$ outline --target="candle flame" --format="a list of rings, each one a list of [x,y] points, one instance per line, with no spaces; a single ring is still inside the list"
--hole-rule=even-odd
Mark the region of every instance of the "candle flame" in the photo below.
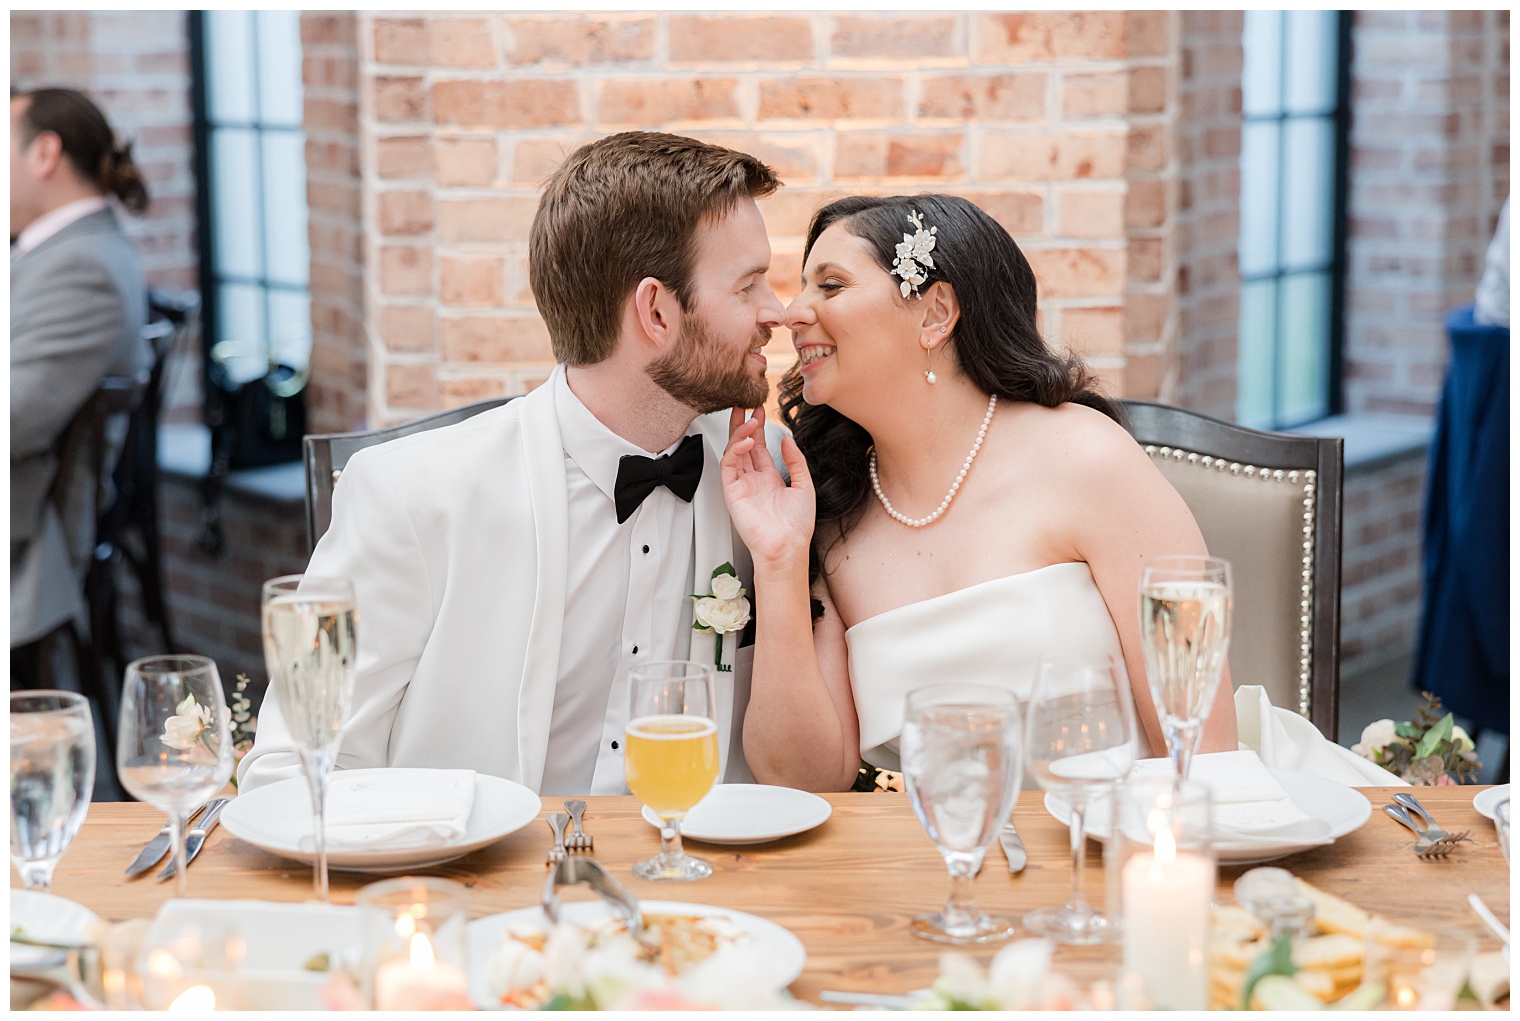
[[[1168,828],[1163,827],[1155,834],[1154,851],[1155,859],[1159,862],[1169,862],[1174,860],[1176,856],[1176,844],[1174,836]]]
[[[411,936],[409,949],[411,966],[418,969],[432,969],[435,964],[435,955],[431,944],[425,935],[421,933],[416,933]]]
[[[408,912],[399,915],[396,920],[395,926],[395,930],[398,936],[404,940],[410,938],[416,931],[416,925],[415,920],[412,914]]]
[[[199,1012],[213,1011],[216,1007],[216,998],[212,989],[203,985],[196,985],[190,987],[176,997],[168,1006],[168,1011]]]

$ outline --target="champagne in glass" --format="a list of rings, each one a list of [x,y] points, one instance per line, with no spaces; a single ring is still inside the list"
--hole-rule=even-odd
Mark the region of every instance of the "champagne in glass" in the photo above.
[[[27,890],[47,892],[57,864],[77,832],[88,810],[93,788],[96,755],[94,725],[87,699],[80,694],[60,691],[29,691],[10,694],[10,762],[11,858]]]
[[[1170,556],[1147,559],[1142,566],[1140,597],[1140,628],[1149,684],[1168,748],[1179,779],[1186,779],[1204,724],[1218,689],[1229,643],[1232,608],[1231,570],[1228,562],[1218,558],[1195,556]]]
[[[297,748],[310,787],[314,820],[314,885],[317,899],[329,901],[328,873],[325,834],[325,802],[328,784],[340,744],[342,727],[352,699],[355,679],[355,602],[351,582],[341,579],[295,575],[268,580],[263,587],[263,639],[266,663],[284,717]]]
[[[1007,918],[989,916],[974,904],[970,889],[986,850],[1010,813],[1020,785],[1022,718],[1017,698],[1006,689],[970,684],[944,684],[915,689],[907,697],[905,722],[900,743],[903,772],[911,803],[921,824],[939,850],[950,872],[951,892],[943,910],[914,919],[910,927],[916,936],[939,942],[976,943],[1007,939],[1015,930]]]
[[[118,774],[124,787],[131,795],[164,811],[169,818],[176,873],[176,896],[186,896],[185,838],[187,817],[195,808],[216,794],[228,781],[234,768],[229,713],[226,707],[220,677],[214,662],[203,656],[167,655],[142,658],[127,666],[117,746]]]
[[[1028,767],[1042,787],[1055,793],[1070,805],[1071,887],[1068,901],[1063,907],[1038,909],[1024,916],[1025,928],[1061,943],[1084,945],[1100,943],[1112,938],[1112,922],[1088,904],[1083,887],[1085,869],[1086,821],[1087,807],[1126,776],[1137,755],[1134,714],[1128,679],[1121,663],[1111,656],[1055,655],[1042,657],[1027,709],[1025,751]]]
[[[686,812],[709,792],[719,772],[719,750],[716,724],[713,718],[715,699],[712,665],[693,661],[656,661],[634,668],[630,674],[631,708],[625,743],[625,777],[631,791],[660,817],[662,845],[659,855],[633,865],[633,873],[643,879],[662,881],[692,881],[712,874],[712,865],[683,852],[679,826]]]

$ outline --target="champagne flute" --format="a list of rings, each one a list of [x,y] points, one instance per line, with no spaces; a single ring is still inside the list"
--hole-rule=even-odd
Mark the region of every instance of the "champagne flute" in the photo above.
[[[291,574],[266,581],[263,587],[262,626],[265,657],[269,674],[310,787],[314,821],[314,887],[317,900],[330,901],[325,833],[325,805],[328,783],[341,741],[341,729],[352,700],[355,678],[356,611],[352,583],[345,579]]]
[[[1083,890],[1087,808],[1126,776],[1137,755],[1134,713],[1126,672],[1112,656],[1049,655],[1041,659],[1028,707],[1025,752],[1027,766],[1043,788],[1054,792],[1070,805],[1071,888],[1065,906],[1035,910],[1024,916],[1024,927],[1061,943],[1086,945],[1104,942],[1113,935],[1112,921],[1089,906]]]
[[[117,750],[118,771],[123,787],[136,798],[168,814],[176,873],[176,896],[185,897],[187,889],[185,853],[186,822],[191,811],[221,790],[233,772],[233,758],[230,721],[216,664],[205,656],[164,655],[135,660],[126,668]]]
[[[1217,692],[1229,642],[1232,611],[1231,565],[1223,559],[1203,556],[1163,556],[1143,561],[1140,588],[1140,628],[1149,686],[1178,779],[1186,779],[1208,715]]]
[[[93,789],[96,754],[94,726],[87,698],[77,693],[58,691],[29,691],[10,694],[10,751],[11,859],[26,889],[47,893],[55,867],[76,834],[88,810]]]
[[[661,823],[661,851],[656,857],[636,863],[631,871],[640,878],[658,881],[692,881],[712,875],[712,864],[684,853],[679,828],[685,813],[709,792],[719,772],[719,745],[714,717],[715,695],[713,666],[696,661],[670,660],[645,663],[630,671],[631,706],[625,744],[625,779],[632,793],[657,814]]]
[[[908,694],[900,748],[904,776],[914,812],[948,865],[952,889],[943,910],[914,919],[910,927],[916,936],[938,942],[977,943],[1006,939],[1015,931],[1007,918],[989,916],[973,903],[971,887],[986,850],[1009,815],[1020,785],[1022,720],[1019,704],[1012,692],[1002,688],[956,683],[918,688]]]

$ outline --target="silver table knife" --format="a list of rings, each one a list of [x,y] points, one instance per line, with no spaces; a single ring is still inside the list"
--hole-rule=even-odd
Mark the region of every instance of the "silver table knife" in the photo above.
[[[125,870],[125,876],[134,876],[145,872],[160,861],[169,850],[171,841],[171,826],[166,824],[161,831],[148,842],[138,856]],[[202,804],[187,819],[187,824],[192,821],[207,807]]]
[[[200,852],[209,833],[215,828],[221,812],[231,800],[226,798],[218,798],[211,801],[200,822],[190,830],[186,838],[186,867]],[[159,881],[172,877],[176,871],[176,863],[172,859],[158,876]]]
[[[1010,874],[1016,874],[1022,871],[1027,863],[1027,854],[1021,839],[1017,833],[1011,819],[1001,827],[998,837],[1001,846],[1008,860]]]

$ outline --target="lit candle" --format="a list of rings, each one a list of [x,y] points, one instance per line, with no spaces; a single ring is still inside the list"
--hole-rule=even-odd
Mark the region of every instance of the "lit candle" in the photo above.
[[[459,967],[446,961],[438,961],[432,945],[424,933],[417,931],[411,915],[401,915],[397,922],[398,933],[407,938],[408,956],[391,960],[377,967],[373,976],[375,1006],[377,1010],[448,1010],[471,1009],[465,972]]]
[[[213,990],[206,985],[195,985],[188,988],[178,995],[169,1005],[167,1010],[171,1012],[208,1012],[216,1010],[216,998]]]
[[[1125,969],[1140,977],[1150,1004],[1162,1009],[1205,1010],[1208,1004],[1207,936],[1215,872],[1211,860],[1197,853],[1178,850],[1171,831],[1162,827],[1156,834],[1152,851],[1136,853],[1122,869],[1123,953]]]

